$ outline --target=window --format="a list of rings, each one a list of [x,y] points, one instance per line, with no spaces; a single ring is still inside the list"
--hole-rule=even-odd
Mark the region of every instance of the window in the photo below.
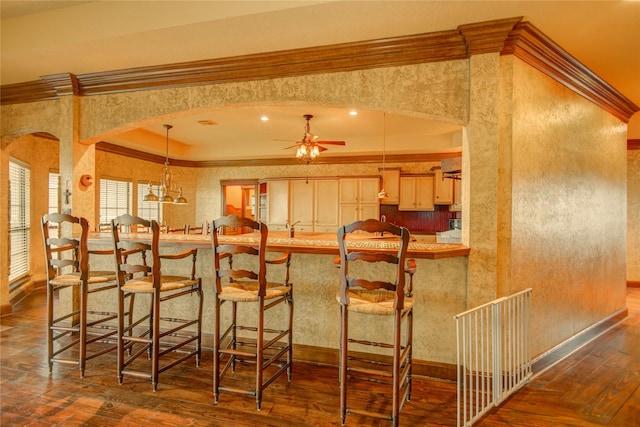
[[[147,220],[155,220],[161,224],[162,222],[162,214],[161,203],[157,202],[146,202],[142,199],[149,193],[149,182],[138,182],[137,189],[137,206],[138,216]],[[151,188],[155,195],[161,194],[160,189],[160,184],[151,183]]]
[[[48,213],[55,213],[60,212],[59,197],[59,185],[60,175],[55,172],[49,172],[48,191]],[[58,225],[54,223],[50,223],[49,227],[50,229],[49,236],[60,236],[59,232],[50,230],[58,230]]]
[[[120,215],[131,213],[131,204],[132,198],[131,194],[132,186],[131,182],[109,179],[100,179],[100,226],[110,224],[112,219]]]
[[[48,213],[60,212],[59,197],[59,182],[60,178],[59,174],[54,172],[49,172],[49,183],[48,187],[49,191],[48,198]]]
[[[10,222],[9,227],[10,249],[10,259],[9,282],[12,282],[28,274],[30,270],[30,170],[29,166],[14,159],[10,159],[9,164],[10,198]]]

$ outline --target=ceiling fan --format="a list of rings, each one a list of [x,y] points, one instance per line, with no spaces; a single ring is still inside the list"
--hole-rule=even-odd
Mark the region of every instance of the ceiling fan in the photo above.
[[[346,141],[336,141],[318,140],[318,136],[311,133],[310,128],[310,121],[313,116],[314,115],[308,114],[303,115],[306,121],[303,138],[294,145],[283,148],[286,149],[297,147],[296,158],[307,163],[314,161],[318,157],[319,153],[327,150],[328,149],[322,145],[337,145],[342,146],[346,145]]]

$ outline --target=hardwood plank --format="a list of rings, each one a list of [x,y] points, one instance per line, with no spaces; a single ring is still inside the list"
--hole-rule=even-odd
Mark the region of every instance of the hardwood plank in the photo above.
[[[76,367],[55,365],[52,376],[48,374],[45,351],[44,294],[35,294],[18,304],[13,314],[1,318],[0,339],[0,425],[5,426],[228,426],[340,426],[337,367],[295,363],[291,383],[283,376],[265,390],[262,411],[256,411],[254,397],[222,392],[219,404],[213,405],[212,386],[212,356],[205,350],[199,369],[190,361],[161,374],[158,391],[154,393],[148,380],[126,377],[123,385],[118,385],[115,370],[115,354],[111,353],[89,361],[85,378],[80,379]],[[478,422],[476,426],[492,427],[511,426],[523,427],[570,426],[640,426],[640,288],[631,288],[628,295],[629,318],[600,337],[537,376],[517,393]],[[456,390],[454,382],[415,376],[411,401],[406,403],[401,413],[401,426],[456,426]],[[356,399],[369,409],[379,409],[389,404],[389,398],[382,386],[372,383],[356,384],[350,388],[350,398]],[[347,419],[348,426],[389,426],[389,422],[350,414]],[[249,384],[252,380],[252,371],[239,368],[231,379]]]

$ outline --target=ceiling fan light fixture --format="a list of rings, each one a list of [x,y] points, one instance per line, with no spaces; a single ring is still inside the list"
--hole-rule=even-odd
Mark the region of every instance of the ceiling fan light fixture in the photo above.
[[[310,130],[310,125],[309,121],[314,115],[308,114],[303,115],[306,121],[304,129],[304,133],[302,139],[296,142],[296,145],[287,148],[297,147],[296,152],[296,157],[299,161],[304,162],[308,165],[310,163],[316,160],[319,156],[321,152],[327,150],[322,144],[337,145],[344,146],[346,141],[334,141],[318,140],[318,136],[311,133]]]

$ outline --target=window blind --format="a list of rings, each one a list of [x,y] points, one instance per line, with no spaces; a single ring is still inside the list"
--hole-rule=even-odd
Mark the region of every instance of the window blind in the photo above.
[[[10,200],[10,225],[9,229],[10,239],[10,256],[9,283],[29,273],[30,268],[30,166],[11,158],[9,162]]]
[[[131,182],[111,179],[100,179],[100,225],[109,224],[114,217],[125,214],[131,214],[131,202],[132,198],[131,194],[132,188]]]
[[[58,173],[50,172],[49,175],[49,181],[48,187],[49,191],[48,198],[48,213],[60,212],[59,199],[59,180],[60,178]]]

